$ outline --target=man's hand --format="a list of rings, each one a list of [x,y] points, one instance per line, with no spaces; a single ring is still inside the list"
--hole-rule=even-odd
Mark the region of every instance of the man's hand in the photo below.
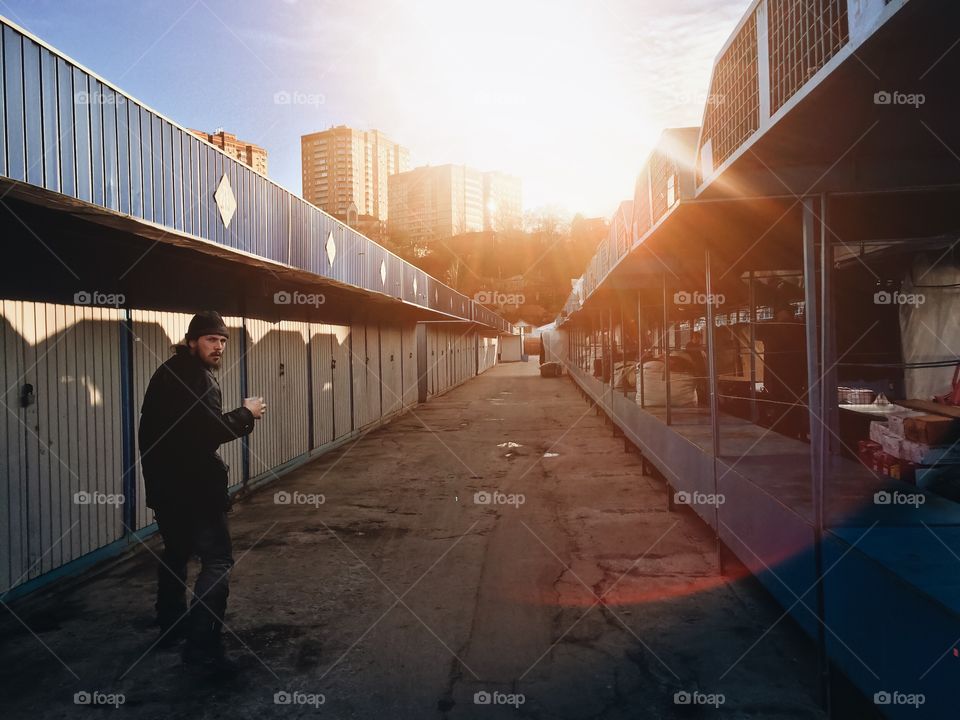
[[[263,397],[251,397],[243,400],[243,407],[247,408],[252,414],[255,419],[261,419],[266,411],[266,405]]]

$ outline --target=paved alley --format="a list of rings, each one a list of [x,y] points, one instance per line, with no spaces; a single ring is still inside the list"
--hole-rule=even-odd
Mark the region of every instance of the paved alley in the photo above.
[[[720,576],[711,532],[690,511],[669,512],[663,482],[641,474],[640,461],[584,401],[569,378],[541,379],[533,361],[502,365],[238,501],[231,516],[235,560],[225,636],[243,671],[238,679],[212,688],[183,670],[176,651],[153,650],[154,540],[146,550],[76,586],[19,609],[0,620],[4,718],[62,718],[88,714],[73,701],[75,692],[123,694],[115,718],[503,718],[822,718],[817,702],[813,646],[751,578]]]

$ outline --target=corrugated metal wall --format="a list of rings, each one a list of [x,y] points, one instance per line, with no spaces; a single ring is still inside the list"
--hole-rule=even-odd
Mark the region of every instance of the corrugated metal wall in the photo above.
[[[410,407],[417,404],[418,398],[418,366],[416,332],[416,324],[409,324],[402,327],[401,332],[401,341],[403,364],[403,407]]]
[[[336,440],[348,435],[354,430],[352,402],[352,380],[353,368],[352,335],[350,326],[342,325],[330,325],[331,337],[334,367],[333,373],[334,431]]]
[[[4,470],[0,480],[0,593],[20,585],[151,526],[154,517],[145,504],[136,435],[140,406],[150,378],[184,336],[191,316],[185,313],[0,301],[3,354],[0,369],[5,410],[0,421],[0,457]],[[481,338],[468,326],[435,324],[425,328],[430,356],[421,366],[416,324],[360,324],[351,326],[225,317],[230,333],[219,377],[225,411],[240,406],[244,394],[265,396],[269,413],[247,440],[223,444],[220,453],[230,468],[230,486],[270,476],[278,467],[325,447],[417,403],[419,369],[426,368],[432,395],[442,393],[476,374],[478,348],[484,370],[495,360],[495,339]],[[81,491],[98,497],[92,502],[74,499]],[[104,502],[107,496],[123,495],[131,502]]]
[[[353,325],[350,329],[351,347],[353,424],[355,428],[362,429],[368,422],[369,403],[366,399],[368,375],[369,354],[367,350],[367,338],[365,325]]]
[[[472,327],[461,324],[435,323],[424,323],[426,339],[426,362],[423,368],[427,377],[427,396],[432,397],[441,394],[492,367],[497,362],[497,339],[482,336]],[[411,348],[415,347],[416,329],[411,332],[409,341]],[[411,384],[416,379],[411,372]]]
[[[284,440],[282,387],[280,371],[281,359],[281,346],[279,332],[275,324],[264,320],[250,319],[245,322],[246,332],[245,348],[247,375],[247,396],[263,396],[269,399],[268,416],[249,437],[249,472],[251,477],[257,477],[283,462],[284,458],[283,447]]]
[[[400,411],[403,405],[403,354],[401,341],[402,331],[401,326],[391,325],[380,325],[381,373],[380,379],[381,383],[382,411],[383,416],[390,416]]]
[[[494,366],[497,360],[498,344],[496,337],[481,337],[478,339],[479,347],[479,361],[478,374],[484,372]]]
[[[125,535],[122,504],[105,502],[107,496],[123,494],[120,370],[120,310],[10,301],[2,301],[2,329],[3,353],[0,368],[4,389],[5,412],[0,423],[0,457],[5,465],[0,481],[0,522],[4,536],[0,540],[0,585],[5,589],[30,580]]]
[[[319,448],[333,441],[335,437],[334,420],[334,396],[333,381],[334,377],[333,358],[333,346],[335,342],[331,325],[313,323],[310,327],[311,389],[313,405],[313,435],[312,444],[314,448]]]

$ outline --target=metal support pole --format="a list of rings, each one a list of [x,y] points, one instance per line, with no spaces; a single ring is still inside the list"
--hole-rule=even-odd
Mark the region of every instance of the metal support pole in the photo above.
[[[668,324],[668,304],[666,277],[665,273],[662,273],[662,307],[663,337],[662,342],[663,352],[665,387],[665,417],[666,425],[670,426],[672,422],[671,401],[670,368],[670,354]]]
[[[623,357],[624,377],[622,378],[623,382],[623,394],[626,399],[628,393],[628,384],[626,381],[626,356],[625,329],[623,305],[622,298],[619,302],[620,316],[620,323],[621,353]]]
[[[822,412],[820,401],[823,395],[818,366],[820,356],[818,351],[817,310],[816,218],[814,208],[814,198],[803,199],[802,223],[805,305],[806,350],[808,385],[807,397],[810,432],[811,478],[811,495],[814,518],[814,571],[818,581],[816,585],[818,662],[821,698],[824,707],[829,707],[829,659],[827,654],[824,628],[825,618],[824,592],[822,579],[823,569],[822,545],[823,525],[822,482],[823,450],[821,429],[818,425]]]
[[[615,376],[615,361],[614,338],[613,318],[612,307],[608,308],[608,338],[609,360],[610,373],[609,386],[609,395],[612,403],[612,399],[614,392]]]
[[[707,303],[706,308],[706,331],[708,374],[713,451],[715,459],[720,456],[720,434],[718,400],[718,383],[716,363],[716,329],[710,253],[708,249],[705,253],[705,272]]]
[[[757,402],[756,379],[756,324],[757,320],[756,315],[755,274],[752,269],[749,273],[749,338],[750,348],[749,352],[750,366],[750,386],[751,420],[754,425],[759,424],[759,410]]]
[[[829,483],[827,457],[838,450],[836,440],[839,435],[839,422],[836,389],[838,385],[836,365],[836,344],[835,321],[833,310],[834,276],[833,269],[833,247],[827,222],[829,209],[829,196],[822,193],[820,200],[821,223],[820,232],[821,254],[821,303],[820,307],[821,347],[821,365],[823,376],[821,383],[821,447],[823,448],[821,477],[822,487],[827,487]]]
[[[640,402],[639,403],[641,408],[645,406],[644,397],[643,356],[643,345],[644,333],[642,319],[642,290],[637,290],[637,316],[638,338],[638,363],[637,384]]]
[[[587,372],[589,377],[592,377],[595,363],[595,316],[592,312],[590,315],[590,346],[588,356],[588,368]]]
[[[708,366],[709,399],[713,456],[712,464],[714,485],[714,497],[719,498],[718,460],[720,455],[720,425],[718,403],[718,383],[716,363],[716,333],[715,312],[710,252],[708,248],[705,252],[706,325],[706,346]],[[714,516],[715,543],[718,565],[722,575],[725,571],[720,542],[719,502],[714,504]]]

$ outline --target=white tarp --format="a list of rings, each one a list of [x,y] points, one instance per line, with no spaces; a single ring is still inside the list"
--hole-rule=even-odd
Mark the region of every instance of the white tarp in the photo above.
[[[950,252],[944,258],[942,250],[917,256],[913,264],[912,272],[903,285],[903,296],[917,295],[917,302],[899,304],[903,358],[906,363],[913,363],[952,359],[960,360],[960,287],[934,287],[930,286],[960,285],[960,268],[950,260]],[[906,394],[908,398],[926,400],[949,391],[954,371],[953,366],[943,368],[909,369],[905,372]]]

